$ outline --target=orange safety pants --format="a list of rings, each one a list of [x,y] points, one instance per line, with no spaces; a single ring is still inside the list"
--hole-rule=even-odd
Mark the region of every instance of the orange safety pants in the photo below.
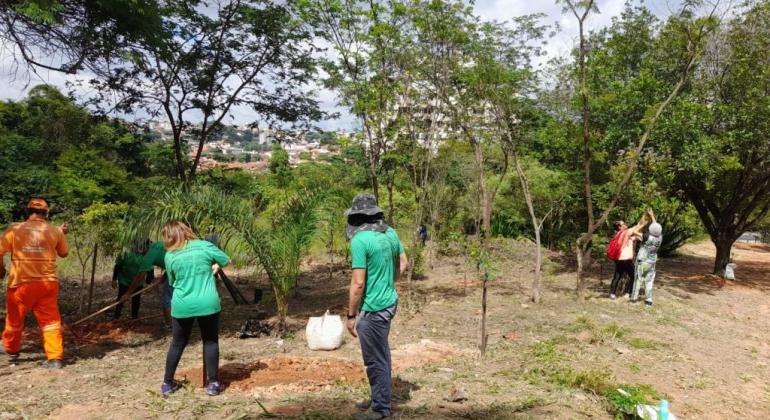
[[[61,322],[61,318],[58,305],[59,283],[55,281],[33,281],[23,283],[16,287],[7,289],[6,298],[6,308],[7,312],[4,331],[2,337],[4,349],[8,353],[18,353],[21,348],[21,342],[25,319],[28,312],[32,310],[42,331],[44,349],[48,360],[63,360],[63,344]]]

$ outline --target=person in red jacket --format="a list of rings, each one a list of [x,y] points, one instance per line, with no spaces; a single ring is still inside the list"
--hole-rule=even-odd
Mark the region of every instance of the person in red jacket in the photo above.
[[[68,256],[68,246],[65,236],[68,231],[66,223],[61,228],[48,223],[47,218],[49,208],[45,199],[33,198],[26,207],[27,221],[10,225],[0,238],[0,277],[4,276],[6,271],[1,258],[6,253],[11,253],[11,268],[6,295],[6,317],[2,340],[3,348],[11,360],[18,360],[25,318],[29,311],[33,312],[42,331],[43,342],[47,360],[43,366],[58,369],[62,367],[63,349],[61,318],[58,305],[59,281],[56,271],[56,258]]]
[[[621,247],[619,257],[615,264],[615,270],[610,288],[610,299],[616,299],[618,293],[631,295],[635,276],[634,271],[634,237],[639,234],[649,222],[646,212],[635,226],[629,228],[622,220],[615,222],[616,235],[620,235],[619,239]],[[624,275],[628,278],[625,289],[619,290],[621,280]]]

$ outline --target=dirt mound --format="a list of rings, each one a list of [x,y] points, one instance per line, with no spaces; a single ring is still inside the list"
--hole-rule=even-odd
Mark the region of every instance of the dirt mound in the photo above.
[[[406,344],[392,350],[393,370],[399,372],[414,367],[421,366],[427,363],[440,361],[455,357],[470,356],[475,352],[458,348],[448,344],[435,342],[424,338],[421,342]]]
[[[298,385],[306,389],[310,389],[338,383],[352,383],[364,381],[364,367],[359,363],[341,359],[319,359],[296,357],[277,357],[250,363],[231,363],[221,366],[219,373],[220,381],[225,387],[241,390],[272,387],[278,385]],[[202,386],[203,371],[202,367],[180,372],[178,376],[186,379],[196,386]]]

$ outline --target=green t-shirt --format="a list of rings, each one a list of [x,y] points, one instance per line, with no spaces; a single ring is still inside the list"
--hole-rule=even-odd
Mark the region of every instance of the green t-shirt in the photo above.
[[[144,270],[141,269],[143,256],[135,253],[128,252],[120,255],[116,261],[114,272],[118,282],[124,286],[130,286],[135,276]]]
[[[163,241],[155,241],[150,247],[148,251],[144,256],[142,262],[141,271],[151,271],[156,266],[162,269],[165,269],[165,260],[166,250]]]
[[[394,228],[389,228],[384,233],[369,231],[362,231],[355,234],[351,241],[352,269],[366,269],[366,282],[361,307],[361,311],[376,312],[386,308],[396,303],[398,296],[394,284],[395,272],[399,256],[405,251]]]
[[[211,243],[203,240],[190,240],[180,249],[166,252],[165,259],[165,264],[168,280],[174,291],[171,306],[171,315],[175,318],[185,318],[210,315],[221,311],[220,299],[217,291],[215,279],[211,268],[214,263],[224,266],[229,263],[230,259],[225,253]]]

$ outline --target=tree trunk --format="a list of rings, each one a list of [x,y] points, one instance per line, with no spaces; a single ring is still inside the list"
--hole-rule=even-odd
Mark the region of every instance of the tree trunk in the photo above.
[[[334,256],[334,230],[333,225],[330,220],[329,224],[329,243],[328,250],[330,262],[329,265],[329,280],[331,285],[333,278]]]
[[[482,288],[482,299],[481,340],[480,350],[481,356],[484,356],[485,354],[487,344],[488,336],[486,332],[487,310],[488,275],[486,269],[483,277]]]
[[[278,290],[278,287],[274,287],[274,291],[276,298],[276,304],[278,319],[277,327],[278,337],[285,337],[287,331],[286,324],[286,320],[288,312],[288,298],[287,293],[279,297],[279,294],[283,294],[283,292]]]
[[[530,217],[535,236],[536,252],[534,275],[532,287],[532,300],[535,304],[540,302],[542,257],[540,232],[541,224],[536,215],[532,197],[529,187],[528,179],[522,167],[516,150],[514,148],[513,155],[515,165],[520,182],[527,207]]]
[[[412,290],[412,281],[414,277],[414,268],[416,260],[417,250],[417,245],[418,241],[416,232],[413,232],[412,236],[410,253],[409,258],[410,263],[407,269],[407,283],[410,295]]]
[[[535,303],[540,303],[541,299],[541,282],[542,260],[542,253],[541,244],[540,231],[539,227],[535,227],[536,251],[536,255],[535,270],[532,289],[532,301]]]
[[[427,245],[427,249],[428,259],[427,263],[428,269],[432,271],[434,268],[434,236],[426,240]],[[428,235],[433,235],[435,231],[435,224],[431,223],[428,227],[429,231]]]
[[[174,129],[174,136],[173,140],[174,150],[174,154],[176,166],[176,171],[180,181],[184,188],[186,189],[189,187],[186,176],[187,172],[184,166],[184,158],[182,153],[182,149],[181,128],[178,131]]]
[[[716,248],[716,255],[713,270],[713,274],[723,276],[725,267],[731,260],[731,250],[735,240],[726,235],[721,235],[717,238],[712,240]]]
[[[484,174],[484,166],[482,146],[478,141],[473,141],[475,164],[476,164],[478,185],[482,203],[481,216],[481,228],[479,233],[481,253],[477,262],[477,270],[482,276],[482,297],[481,342],[480,350],[482,357],[485,353],[487,344],[486,319],[487,321],[487,289],[489,277],[487,263],[482,263],[482,259],[488,259],[488,246],[490,230],[491,208],[491,197],[485,183]],[[483,264],[483,273],[481,269]]]
[[[577,277],[576,292],[579,300],[585,300],[585,270],[591,265],[590,246],[590,240],[583,234],[576,242],[575,250],[577,259]]]
[[[484,177],[484,166],[482,146],[478,141],[473,141],[474,156],[477,172],[477,179],[481,201],[481,225],[480,236],[482,240],[482,243],[489,237],[491,213],[491,207],[492,205],[490,195],[488,191]]]
[[[368,150],[365,151],[369,165],[368,169],[372,188],[372,192],[378,203],[380,198],[379,193],[379,186],[377,174],[377,169],[379,161],[378,152],[375,152],[375,143],[365,114],[362,118],[368,144]]]
[[[98,244],[94,245],[93,255],[91,275],[88,295],[88,299],[87,312],[90,313],[92,308],[93,294],[95,278],[96,267],[97,263],[98,251]]]
[[[85,275],[85,270],[84,266],[81,270],[80,293],[80,297],[78,305],[78,313],[82,314],[85,301],[85,293],[86,295],[85,289],[86,283],[85,285],[86,280]]]
[[[394,225],[393,221],[395,216],[395,209],[393,201],[393,180],[386,181],[386,186],[388,194],[388,211],[387,218],[388,224],[392,226]]]
[[[81,277],[80,288],[80,297],[78,307],[78,313],[83,313],[83,307],[85,299],[85,284],[86,280],[85,275],[86,267],[88,262],[86,259],[85,263],[81,262],[81,274],[80,279]],[[88,310],[90,313],[90,306]]]

